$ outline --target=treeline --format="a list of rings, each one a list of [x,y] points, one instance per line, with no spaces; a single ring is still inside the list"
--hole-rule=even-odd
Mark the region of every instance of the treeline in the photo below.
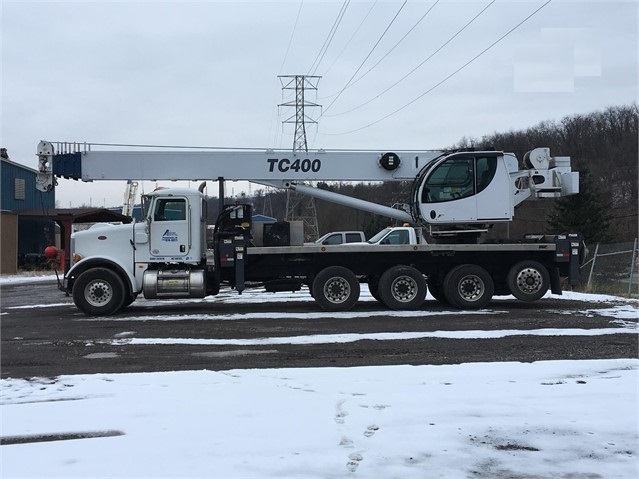
[[[580,199],[589,202],[583,214],[593,213],[604,215],[608,221],[602,222],[607,231],[601,231],[590,240],[604,239],[611,242],[630,241],[637,237],[638,173],[639,107],[634,105],[609,107],[605,110],[582,115],[568,116],[559,121],[547,121],[525,130],[488,135],[480,139],[464,139],[456,147],[474,147],[481,148],[492,147],[501,150],[514,152],[521,161],[526,152],[537,146],[548,146],[553,156],[570,156],[573,170],[584,172],[586,176],[580,183],[583,194],[574,198],[575,207],[582,207]],[[516,213],[511,229],[516,235],[531,231],[555,233],[549,225],[548,219],[559,202],[553,200],[525,201]],[[590,218],[583,216],[582,221],[587,224]],[[590,202],[592,196],[600,201]]]
[[[603,221],[598,225],[600,236],[589,233],[591,240],[605,239],[612,242],[630,241],[637,236],[638,175],[639,107],[634,105],[616,106],[588,114],[568,116],[558,121],[546,121],[525,130],[491,134],[479,139],[464,138],[450,149],[473,147],[478,149],[491,148],[515,153],[521,161],[527,151],[540,146],[549,147],[552,156],[571,156],[573,169],[587,174],[581,184],[583,201],[576,197],[572,204],[563,204],[565,212],[557,211],[558,200],[526,201],[517,209],[514,222],[495,226],[490,236],[517,238],[526,233],[556,233],[561,226],[580,227],[574,224],[579,218],[558,222],[556,217],[576,211],[586,223],[591,215],[604,215]],[[320,233],[338,230],[363,230],[369,236],[392,221],[388,219],[316,199],[315,203]],[[409,202],[410,183],[319,183],[320,188],[386,205]],[[258,190],[253,199],[254,212],[278,218],[285,218],[287,192]]]

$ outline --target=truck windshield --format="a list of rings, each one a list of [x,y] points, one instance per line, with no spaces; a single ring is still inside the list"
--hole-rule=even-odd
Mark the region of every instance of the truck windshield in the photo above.
[[[387,235],[391,228],[387,228],[382,230],[375,235],[367,241],[368,243],[373,244],[377,244],[383,237]]]

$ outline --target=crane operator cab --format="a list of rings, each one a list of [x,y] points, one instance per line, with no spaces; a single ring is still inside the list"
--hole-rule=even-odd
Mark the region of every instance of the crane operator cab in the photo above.
[[[551,157],[549,147],[531,149],[523,158],[526,169],[520,170],[515,154],[495,151],[467,151],[454,153],[434,159],[421,170],[414,185],[412,196],[413,216],[430,225],[483,225],[511,221],[514,215],[514,208],[528,198],[557,198],[579,193],[579,173],[571,170],[570,157]]]
[[[428,223],[438,224],[488,223],[511,220],[514,206],[511,198],[509,169],[501,152],[480,152],[478,153],[460,153],[435,160],[425,167],[418,178],[414,199],[420,217]],[[513,156],[516,171],[516,160]]]

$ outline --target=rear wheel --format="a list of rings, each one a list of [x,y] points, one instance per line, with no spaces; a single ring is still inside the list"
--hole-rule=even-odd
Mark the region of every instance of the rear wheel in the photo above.
[[[95,316],[102,316],[114,314],[122,307],[125,301],[125,287],[121,277],[111,270],[106,268],[93,268],[84,272],[78,277],[74,283],[72,292],[75,305],[85,314]]]
[[[451,305],[455,306],[461,309],[480,309],[487,305],[491,300],[494,293],[494,284],[492,278],[484,268],[476,265],[467,264],[458,266],[453,269],[446,275],[443,285],[443,290],[445,297]]]
[[[357,303],[360,293],[360,285],[355,274],[346,268],[337,266],[332,266],[324,269],[318,273],[313,282],[312,290],[313,296],[322,309],[329,311],[345,311],[350,309]]]
[[[412,267],[399,265],[391,268],[384,272],[380,278],[378,291],[381,301],[389,308],[395,310],[415,310],[421,307],[425,299],[427,289],[426,282],[421,272]]]
[[[523,261],[513,266],[510,270],[507,277],[507,283],[511,293],[518,299],[525,301],[536,301],[545,295],[549,288],[550,282],[550,276],[546,268],[540,262],[529,260]]]

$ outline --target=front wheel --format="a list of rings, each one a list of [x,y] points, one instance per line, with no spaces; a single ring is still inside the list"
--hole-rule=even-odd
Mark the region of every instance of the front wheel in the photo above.
[[[465,265],[460,265],[451,270],[445,277],[443,285],[444,295],[450,304],[461,309],[480,309],[487,305],[491,300],[494,293],[494,283],[491,277],[485,269],[476,265],[469,264]]]
[[[329,311],[345,311],[349,310],[357,303],[360,293],[360,285],[356,276],[349,269],[338,266],[332,266],[324,269],[318,273],[313,282],[312,288],[313,296],[322,309]]]
[[[137,298],[137,294],[133,294],[129,295],[125,295],[125,299],[120,309],[121,310],[126,308],[132,304],[136,299]]]
[[[413,267],[400,265],[392,267],[383,273],[380,279],[378,293],[382,302],[389,308],[395,310],[415,310],[421,307],[425,299],[427,288],[426,282],[422,273]]]
[[[513,266],[510,270],[507,277],[507,283],[511,293],[518,299],[524,301],[536,301],[545,295],[549,288],[550,282],[550,276],[546,268],[540,262],[529,260],[523,261]]]
[[[123,305],[125,301],[125,288],[121,277],[111,270],[106,268],[93,268],[84,272],[78,277],[74,283],[72,292],[75,305],[85,314],[93,316],[104,316],[113,314],[119,310]]]

